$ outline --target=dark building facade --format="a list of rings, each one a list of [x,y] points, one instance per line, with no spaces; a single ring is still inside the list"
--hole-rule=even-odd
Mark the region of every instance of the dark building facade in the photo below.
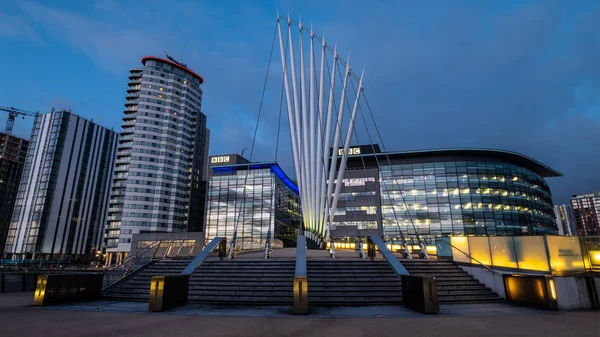
[[[4,253],[13,259],[90,259],[101,248],[108,205],[110,184],[117,146],[118,134],[93,122],[68,111],[54,111],[50,113],[38,115],[35,119],[9,230]]]
[[[29,141],[22,138],[4,133],[0,133],[0,252],[5,245],[11,219],[12,212],[15,202],[27,151],[29,145]]]
[[[430,244],[434,242],[435,237],[451,235],[529,235],[557,233],[551,193],[544,178],[562,176],[558,172],[526,156],[508,151],[484,149],[447,149],[382,153],[377,146],[368,145],[350,148],[346,172],[332,228],[332,235],[337,241],[377,232],[390,241],[400,241],[403,237],[416,244],[418,237]]]
[[[595,193],[590,193],[574,195],[570,200],[573,212],[577,233],[579,235],[600,235],[600,192],[593,192]]]
[[[295,246],[298,229],[301,223],[300,214],[300,202],[297,185],[284,173],[277,163],[273,162],[259,163],[250,163],[243,157],[236,155],[221,155],[211,157],[211,167],[208,185],[207,202],[206,239],[210,241],[217,236],[227,237],[229,243],[233,239],[234,233],[237,229],[236,250],[251,250],[264,249],[267,242],[273,247],[286,247]]]

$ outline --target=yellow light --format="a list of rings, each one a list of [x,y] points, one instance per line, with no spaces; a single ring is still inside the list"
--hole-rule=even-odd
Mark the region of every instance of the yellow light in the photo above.
[[[557,296],[555,288],[554,280],[552,279],[549,280],[551,295],[552,299],[556,300],[557,298]]]
[[[514,176],[516,177],[513,177],[512,181],[518,181],[518,177]]]
[[[590,251],[590,254],[592,257],[593,262],[598,263],[600,263],[600,251]]]

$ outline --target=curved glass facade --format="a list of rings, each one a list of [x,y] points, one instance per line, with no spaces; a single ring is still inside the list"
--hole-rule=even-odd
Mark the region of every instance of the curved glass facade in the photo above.
[[[541,176],[525,168],[507,162],[485,161],[445,161],[422,163],[397,164],[380,167],[381,227],[384,237],[393,240],[400,240],[400,230],[406,238],[415,239],[417,234],[428,242],[433,241],[435,237],[446,235],[494,235],[553,234],[557,233],[553,211],[553,205],[549,187]]]
[[[263,249],[268,241],[272,247],[291,247],[295,246],[298,228],[300,224],[300,203],[296,184],[286,183],[287,178],[276,163],[258,164],[248,165],[212,167],[208,190],[206,238],[207,242],[218,236],[226,237],[230,243],[237,228],[236,249],[241,250],[252,250]]]

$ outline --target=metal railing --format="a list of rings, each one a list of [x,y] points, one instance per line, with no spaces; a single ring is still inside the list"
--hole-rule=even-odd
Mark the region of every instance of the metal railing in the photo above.
[[[373,253],[369,252],[370,257],[374,258],[375,252],[375,245],[379,251],[398,276],[407,275],[411,275],[408,271],[396,257],[387,246],[381,237],[377,236],[369,236],[370,241],[369,247],[371,247]]]
[[[477,259],[475,258],[471,255],[465,252],[453,245],[449,242],[447,242],[448,245],[453,248],[459,252],[463,254],[473,261],[477,262],[479,264],[485,268],[492,273],[498,275],[502,275],[502,274],[494,270],[487,265],[481,262]]]
[[[157,251],[162,241],[157,241],[139,251],[134,255],[126,258],[120,263],[106,268],[104,274],[102,289],[104,290],[110,287],[137,270],[146,265],[154,260]]]
[[[584,259],[585,267],[587,271],[596,272],[600,272],[600,236],[580,236],[580,244],[582,248],[582,252]]]
[[[161,240],[155,241],[149,245],[139,250],[133,255],[125,259],[120,263],[109,267],[105,269],[103,283],[103,290],[107,289],[136,271],[154,261],[161,260],[167,258],[184,258],[192,256],[196,246],[195,242],[190,244],[190,240],[176,239],[171,239],[167,240]]]
[[[215,237],[190,263],[181,273],[181,275],[191,275],[206,259],[212,252],[215,248],[219,247],[219,256],[221,260],[225,257],[226,243],[227,239],[223,237]]]

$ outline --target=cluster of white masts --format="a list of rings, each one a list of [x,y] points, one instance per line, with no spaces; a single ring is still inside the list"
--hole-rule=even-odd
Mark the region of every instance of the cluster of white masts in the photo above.
[[[343,144],[340,164],[338,169],[338,145],[343,132],[342,128],[345,110],[348,80],[352,74],[348,59],[345,65],[345,72],[339,99],[335,100],[336,92],[336,69],[339,57],[336,49],[333,50],[333,59],[330,74],[325,76],[325,66],[328,50],[324,38],[319,38],[311,29],[307,31],[310,42],[308,69],[305,65],[305,53],[303,39],[304,26],[287,18],[287,45],[282,32],[285,28],[285,19],[278,16],[278,33],[283,73],[283,78],[290,130],[294,167],[298,181],[303,219],[303,229],[307,237],[320,244],[330,241],[330,232],[340,193],[361,93],[364,70],[361,74]],[[292,29],[299,31],[299,60],[296,59]],[[318,70],[315,60],[315,49],[321,49]],[[317,48],[314,47],[317,39]]]

